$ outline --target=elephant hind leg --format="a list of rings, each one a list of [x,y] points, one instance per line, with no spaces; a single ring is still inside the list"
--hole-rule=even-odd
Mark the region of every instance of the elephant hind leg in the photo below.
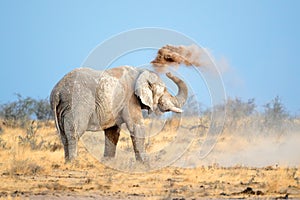
[[[78,143],[77,139],[66,139],[68,138],[62,135],[61,138],[64,148],[64,152],[65,162],[67,163],[73,161],[77,156],[77,143]]]
[[[61,139],[64,149],[64,153],[65,161],[68,162],[70,161],[69,154],[68,141],[66,136],[64,132],[65,131],[61,131],[60,136],[61,134]]]
[[[114,126],[110,128],[104,130],[105,134],[105,142],[104,157],[114,157],[116,152],[116,148],[118,141],[120,133],[120,128],[118,126]]]
[[[71,119],[65,116],[63,126],[63,130],[61,134],[61,139],[64,146],[65,157],[65,161],[68,162],[75,160],[78,154],[78,144],[79,136],[82,131],[76,130],[74,124],[76,123]]]

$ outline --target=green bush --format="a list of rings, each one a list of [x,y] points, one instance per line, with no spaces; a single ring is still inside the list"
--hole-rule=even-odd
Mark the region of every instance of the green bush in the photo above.
[[[30,120],[35,119],[43,121],[47,121],[51,119],[52,119],[52,112],[50,106],[50,104],[48,98],[44,99],[41,99],[37,100],[30,97],[23,98],[20,94],[17,94],[17,100],[12,102],[7,103],[0,105],[0,116],[4,121],[5,124],[9,126],[15,127],[19,126],[23,128],[27,126],[30,121]]]

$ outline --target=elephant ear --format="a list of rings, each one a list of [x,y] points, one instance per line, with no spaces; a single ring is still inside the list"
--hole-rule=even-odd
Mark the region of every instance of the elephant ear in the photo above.
[[[165,89],[165,85],[164,84],[158,76],[158,75],[154,73],[147,70],[144,70],[138,77],[135,84],[135,93],[140,99],[143,104],[147,106],[153,111],[157,108],[158,99],[163,95]]]

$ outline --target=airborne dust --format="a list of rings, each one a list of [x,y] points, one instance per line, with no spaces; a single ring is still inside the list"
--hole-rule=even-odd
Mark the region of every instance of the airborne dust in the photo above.
[[[261,131],[264,127],[263,122],[259,122],[259,125],[245,128],[232,129],[232,127],[226,127],[218,139],[217,144],[207,157],[201,160],[198,155],[198,154],[201,149],[201,138],[197,138],[183,156],[173,164],[176,166],[185,167],[194,167],[204,165],[218,164],[222,166],[229,166],[242,165],[256,167],[261,167],[270,165],[289,166],[300,166],[300,158],[299,154],[300,150],[300,122],[296,120],[297,121],[282,123],[291,128],[273,132],[271,134]],[[167,71],[168,67],[176,68],[180,67],[189,67],[193,66],[200,69],[212,69],[211,66],[218,62],[215,61],[207,49],[201,48],[196,45],[182,46],[166,45],[159,49],[155,58],[151,63],[154,69],[158,72],[163,73]],[[222,73],[222,66],[217,66]],[[263,121],[258,118],[254,121]],[[240,121],[239,123],[248,123]]]
[[[208,59],[205,57],[208,55],[205,49],[203,48],[199,48],[199,47],[195,45],[185,46],[182,45],[178,46],[166,45],[164,46],[158,50],[156,58],[152,61],[151,62],[151,63],[155,69],[156,70],[160,72],[164,71],[167,67],[172,66],[176,66],[183,65],[188,66],[203,67],[207,65]]]

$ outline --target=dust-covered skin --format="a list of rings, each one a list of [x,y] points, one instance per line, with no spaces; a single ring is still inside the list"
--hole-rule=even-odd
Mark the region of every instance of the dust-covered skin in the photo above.
[[[76,69],[69,73],[59,81],[52,91],[50,99],[55,118],[57,129],[59,131],[64,148],[66,161],[74,160],[77,155],[77,143],[79,138],[83,135],[86,130],[90,130],[95,131],[100,130],[104,130],[106,138],[104,157],[114,157],[118,140],[121,124],[125,123],[131,135],[135,156],[138,161],[144,161],[145,154],[144,139],[144,126],[142,120],[142,109],[148,109],[148,111],[157,113],[170,111],[177,112],[182,112],[181,108],[185,102],[188,94],[187,87],[183,81],[169,73],[166,75],[176,83],[179,89],[177,96],[172,96],[166,89],[165,85],[157,74],[151,71],[127,66],[101,71],[85,68]]]
[[[64,146],[65,156],[65,160],[71,160],[77,156],[77,139],[87,130],[100,130],[99,123],[96,117],[95,108],[95,97],[96,87],[99,81],[102,72],[87,68],[80,68],[72,71],[63,77],[56,85],[52,91],[50,97],[51,108],[52,108],[54,115],[57,129],[61,137],[62,142]]]

